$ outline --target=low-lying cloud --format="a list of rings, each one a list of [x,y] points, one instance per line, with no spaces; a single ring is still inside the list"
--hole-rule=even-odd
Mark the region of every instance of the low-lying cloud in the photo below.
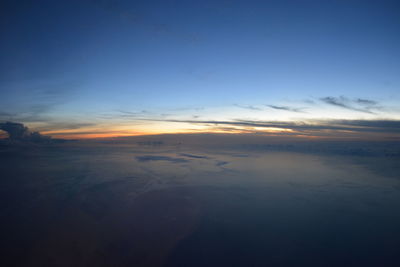
[[[29,130],[29,128],[24,125],[20,123],[10,122],[6,122],[4,123],[0,123],[0,129],[8,133],[8,139],[12,141],[27,142],[46,142],[51,140],[50,137],[44,136],[42,135],[38,132],[33,132]]]

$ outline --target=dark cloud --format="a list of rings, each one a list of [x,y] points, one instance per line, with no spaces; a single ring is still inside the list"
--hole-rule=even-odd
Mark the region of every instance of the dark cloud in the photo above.
[[[281,106],[271,105],[267,105],[268,107],[279,110],[292,111],[290,112],[304,113],[303,108],[294,108],[286,106]]]
[[[181,156],[190,157],[188,158],[203,159],[208,159],[210,158],[206,156],[202,156],[190,154],[184,153],[180,153]]]
[[[328,104],[346,109],[361,112],[372,114],[376,113],[370,110],[377,107],[376,105],[377,103],[378,102],[372,100],[357,98],[359,99],[350,99],[344,96],[336,97],[329,96],[327,97],[320,98],[320,100],[327,104]]]
[[[20,123],[10,122],[6,122],[4,123],[0,123],[0,129],[8,133],[8,139],[12,141],[35,142],[41,142],[50,141],[50,138],[42,135],[38,132],[31,132],[28,127],[27,127]]]
[[[0,125],[0,129],[7,132],[9,136],[9,138],[14,140],[26,138],[30,133],[27,127],[26,128],[23,124],[10,122],[5,122],[7,123],[1,123]]]
[[[219,167],[222,166],[223,166],[229,163],[230,162],[224,161],[217,161],[215,165]]]
[[[136,160],[140,161],[138,162],[158,161],[166,161],[174,163],[181,163],[190,162],[186,159],[182,158],[171,157],[167,156],[151,155],[146,155],[144,156],[136,156]]]

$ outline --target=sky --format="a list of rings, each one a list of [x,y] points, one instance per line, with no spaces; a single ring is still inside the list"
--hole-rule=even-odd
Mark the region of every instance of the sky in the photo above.
[[[69,138],[83,138],[151,134],[205,132],[286,134],[304,136],[337,136],[358,135],[400,137],[400,22],[398,1],[221,1],[123,1],[97,0],[65,1],[22,1],[2,1],[0,10],[0,123],[8,121],[23,123],[32,129],[54,137]]]

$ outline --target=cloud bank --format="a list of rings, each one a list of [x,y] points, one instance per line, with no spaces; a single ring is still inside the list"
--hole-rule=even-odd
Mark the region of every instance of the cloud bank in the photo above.
[[[329,134],[334,135],[340,132],[351,133],[355,134],[368,133],[393,134],[397,135],[400,134],[400,120],[311,120],[299,122],[275,121],[263,121],[241,120],[224,121],[222,120],[166,120],[170,122],[177,122],[193,124],[219,127],[221,126],[225,129],[231,127],[235,127],[235,129],[245,129],[251,131],[253,129],[258,129],[255,131],[263,132],[262,128],[268,129],[273,128],[292,131],[287,134],[305,134],[318,136],[319,135],[325,135]]]
[[[10,122],[6,122],[4,123],[0,123],[0,129],[8,133],[8,138],[10,141],[27,142],[47,142],[51,140],[50,137],[44,136],[42,135],[38,132],[33,132],[29,130],[29,128],[20,123]]]

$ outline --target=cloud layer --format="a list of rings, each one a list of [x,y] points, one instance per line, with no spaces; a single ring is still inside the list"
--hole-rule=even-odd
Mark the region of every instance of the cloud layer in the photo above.
[[[313,134],[318,135],[323,132],[325,135],[327,131],[332,133],[337,132],[360,133],[383,133],[400,134],[400,120],[310,120],[302,122],[272,121],[233,120],[232,121],[212,120],[167,120],[171,122],[177,122],[193,124],[200,124],[210,126],[215,126],[219,127],[221,125],[224,127],[236,127],[249,130],[256,129],[260,132],[263,132],[262,128],[268,129],[273,128],[289,130],[293,133]]]

